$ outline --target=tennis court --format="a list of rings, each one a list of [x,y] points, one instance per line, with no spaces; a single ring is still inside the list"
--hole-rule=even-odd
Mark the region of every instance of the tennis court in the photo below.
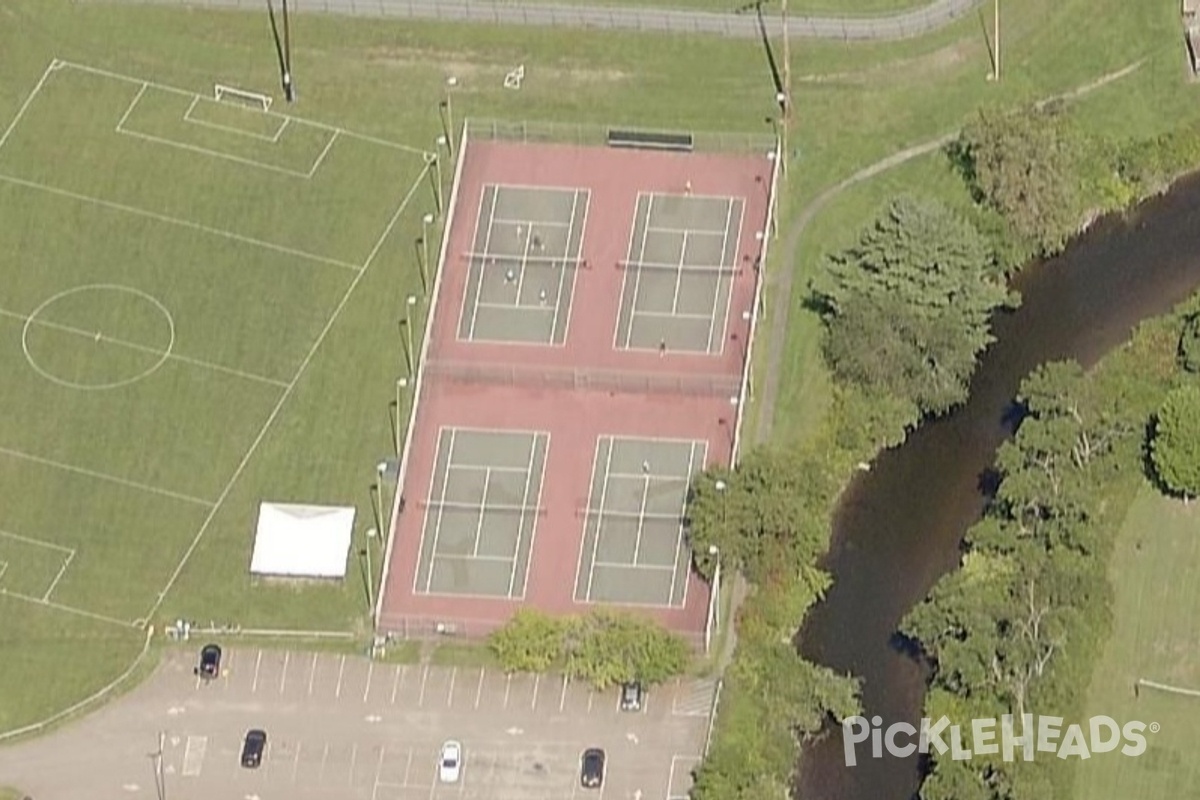
[[[428,499],[423,505],[424,518],[414,593],[503,598],[524,597],[530,557],[537,521],[542,514],[539,504],[549,435],[541,432],[480,430],[461,428],[440,429]]]
[[[605,437],[598,439],[587,509],[583,512],[586,521],[574,595],[576,602],[625,604],[680,608],[685,604],[691,556],[684,537],[684,513],[691,476],[705,465],[706,441]]]
[[[640,193],[636,206],[627,260],[619,265],[624,271],[615,345],[618,349],[717,354],[723,349],[732,284],[741,266],[736,261],[745,202],[742,198]]]
[[[469,270],[458,329],[459,340],[511,343],[563,345],[565,341],[590,196],[587,189],[528,187],[488,184],[483,187],[472,250],[465,254]]]

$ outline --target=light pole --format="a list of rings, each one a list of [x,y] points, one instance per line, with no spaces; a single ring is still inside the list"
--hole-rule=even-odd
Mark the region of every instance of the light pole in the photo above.
[[[788,95],[784,92],[777,92],[776,99],[780,107],[781,121],[779,125],[780,167],[783,177],[787,176],[788,152],[788,137],[790,106]]]
[[[452,160],[454,157],[453,140],[455,131],[453,120],[452,101],[452,89],[458,85],[458,79],[454,76],[450,76],[446,79],[445,86],[445,99],[440,103],[440,107],[445,110],[445,117],[443,120],[443,130],[445,135],[447,151]]]
[[[705,633],[705,652],[709,653],[711,646],[711,640],[714,630],[719,630],[720,560],[720,550],[715,544],[709,544],[708,554],[716,560],[710,586],[710,596]],[[717,480],[714,485],[714,489],[721,495],[721,536],[724,537],[726,533],[726,494],[727,484],[722,480]]]
[[[434,215],[430,213],[426,213],[422,218],[422,259],[421,270],[423,285],[427,296],[430,290],[428,265],[429,261],[428,232],[428,226],[434,222]]]
[[[431,179],[434,183],[434,189],[435,209],[436,215],[440,218],[443,211],[442,180],[441,161],[438,152],[426,153],[426,162],[428,166],[432,168],[430,175]],[[445,136],[439,136],[436,142],[438,146],[446,144],[447,140]]]
[[[414,343],[412,315],[413,307],[415,306],[417,299],[414,295],[409,295],[406,300],[405,309],[405,322],[407,351],[410,374],[415,374],[416,368],[414,348]]]
[[[377,531],[375,528],[369,528],[366,534],[367,540],[364,550],[366,561],[366,587],[369,612],[374,608],[373,586],[372,545],[372,540],[376,537]]]
[[[396,380],[395,387],[395,413],[394,440],[395,454],[399,457],[402,445],[401,408],[401,400],[402,390],[408,387],[408,377],[401,377]]]

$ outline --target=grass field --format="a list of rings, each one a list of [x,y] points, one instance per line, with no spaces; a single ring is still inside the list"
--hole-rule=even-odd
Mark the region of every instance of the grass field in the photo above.
[[[1200,737],[1200,698],[1142,688],[1135,697],[1133,687],[1138,678],[1200,692],[1200,639],[1195,621],[1200,615],[1200,588],[1193,577],[1200,568],[1200,504],[1185,505],[1145,486],[1132,506],[1121,529],[1110,572],[1115,591],[1113,635],[1095,672],[1088,698],[1087,715],[1108,715],[1119,721],[1135,720],[1161,725],[1161,731],[1148,735],[1147,751],[1136,759],[1117,756],[1098,757],[1079,764],[1076,797],[1097,800],[1137,797],[1154,798],[1196,797],[1200,792],[1200,766],[1194,756]]]
[[[14,593],[0,599],[0,640],[20,643],[21,658],[0,660],[0,731],[37,719],[112,680],[141,647],[130,621],[150,615],[159,624],[177,616],[257,627],[362,630],[367,608],[358,582],[324,586],[259,585],[246,568],[258,502],[265,500],[356,504],[365,529],[375,462],[392,447],[387,405],[403,367],[397,323],[405,295],[421,291],[411,247],[432,200],[422,189],[401,209],[424,164],[414,149],[432,148],[447,74],[457,76],[454,115],[765,132],[774,94],[762,48],[751,42],[555,29],[501,29],[300,15],[293,26],[300,102],[290,123],[208,102],[215,82],[272,92],[279,79],[262,15],[36,0],[0,0],[0,132],[45,75],[45,81],[0,147],[0,240],[5,280],[0,285],[0,396],[11,410],[0,423],[0,485],[14,501],[0,511],[0,558],[25,565],[0,579]],[[1200,111],[1184,81],[1174,7],[1105,0],[1008,0],[1006,76],[999,87],[984,80],[988,58],[978,18],[918,41],[854,46],[812,41],[794,49],[797,163],[783,199],[784,222],[818,192],[866,164],[955,127],[979,104],[1050,95],[1147,57],[1140,72],[1085,104],[1090,121],[1104,131],[1152,132]],[[797,281],[776,438],[797,438],[817,423],[827,404],[812,319],[799,309],[805,281]],[[803,275],[817,268],[823,248],[844,242],[884,198],[890,182],[853,189],[813,222],[799,256]],[[930,157],[895,178],[923,182],[942,166]],[[519,93],[502,89],[503,74],[523,62],[528,75]],[[87,665],[61,654],[88,646]],[[54,58],[77,65],[46,71]],[[929,187],[952,191],[940,175]]]
[[[820,15],[845,17],[856,16],[885,15],[910,10],[928,5],[928,0],[789,0],[789,14],[796,16],[816,16]],[[688,8],[716,12],[728,12],[745,7],[747,3],[734,0],[567,0],[568,3],[585,4],[591,6],[638,6],[650,8]],[[764,13],[775,14],[779,12],[778,3],[764,3]],[[544,0],[561,4],[563,0]]]

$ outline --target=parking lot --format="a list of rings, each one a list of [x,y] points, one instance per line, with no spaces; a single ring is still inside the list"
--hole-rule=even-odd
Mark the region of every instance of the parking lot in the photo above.
[[[339,654],[226,648],[221,677],[205,684],[194,675],[195,648],[173,650],[151,680],[110,707],[49,737],[0,751],[0,768],[35,796],[73,796],[67,786],[98,800],[155,794],[152,743],[162,738],[162,773],[167,796],[297,800],[338,798],[348,800],[567,800],[578,797],[679,800],[686,797],[706,732],[713,691],[712,682],[683,680],[650,690],[640,712],[621,712],[616,689],[600,693],[557,676],[506,675],[492,669],[390,664]],[[579,779],[580,754],[590,746],[607,752],[606,779],[601,790],[582,789]],[[437,762],[441,743],[449,738],[463,743],[462,778],[455,784],[437,783]],[[267,730],[269,740],[260,769],[240,767],[242,738],[251,727]]]

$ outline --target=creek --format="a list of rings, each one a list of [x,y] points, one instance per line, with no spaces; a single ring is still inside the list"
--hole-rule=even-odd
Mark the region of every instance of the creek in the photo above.
[[[900,645],[894,635],[903,616],[926,596],[939,577],[958,566],[963,535],[981,516],[988,498],[986,476],[999,446],[1015,431],[1014,399],[1022,379],[1041,363],[1072,358],[1087,368],[1127,341],[1138,322],[1166,313],[1200,286],[1200,174],[1178,181],[1167,194],[1151,199],[1130,212],[1100,219],[1056,258],[1027,265],[1012,283],[1023,299],[1018,309],[997,314],[992,322],[996,340],[982,356],[966,402],[945,417],[924,424],[897,447],[880,453],[868,471],[855,474],[836,511],[830,549],[822,564],[836,579],[826,599],[811,611],[796,639],[801,653],[809,660],[861,678],[864,717],[881,716],[884,727],[902,720],[919,727],[929,668]],[[833,728],[806,749],[801,758],[798,797],[804,800],[910,800],[919,789],[923,766],[918,757],[870,759],[866,743],[858,746],[858,765],[846,767],[840,728]]]

